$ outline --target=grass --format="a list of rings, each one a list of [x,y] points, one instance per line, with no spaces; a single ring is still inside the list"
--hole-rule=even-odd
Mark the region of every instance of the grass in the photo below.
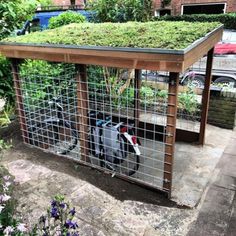
[[[62,44],[67,45],[90,46],[126,47],[150,48],[175,49],[184,49],[198,39],[206,35],[207,33],[220,26],[221,24],[216,22],[206,23],[178,22],[157,21],[159,22],[150,22],[142,23],[138,22],[118,23],[92,23],[72,24],[50,30],[46,30],[42,32],[35,32],[27,35],[7,38],[2,41],[9,42],[41,44]]]

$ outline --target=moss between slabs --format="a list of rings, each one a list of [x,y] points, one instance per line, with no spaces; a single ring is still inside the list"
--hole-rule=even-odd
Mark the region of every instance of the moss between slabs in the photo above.
[[[118,23],[102,23],[100,24],[92,23],[72,24],[58,28],[41,32],[37,32],[22,36],[8,38],[2,41],[9,42],[26,43],[49,44],[62,44],[67,45],[90,46],[128,47],[148,48],[183,49],[190,45],[198,39],[206,35],[207,33],[220,26],[220,23],[215,22],[207,23],[176,22],[158,21],[160,22],[152,22],[142,23],[138,22]]]

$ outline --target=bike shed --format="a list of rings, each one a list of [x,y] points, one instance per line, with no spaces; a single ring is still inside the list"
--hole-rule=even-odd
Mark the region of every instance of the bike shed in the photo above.
[[[137,173],[133,176],[128,176],[121,173],[115,173],[116,176],[142,185],[160,190],[171,195],[175,141],[194,142],[203,145],[204,141],[208,109],[214,46],[222,38],[223,26],[219,26],[203,36],[191,43],[187,48],[179,50],[160,48],[134,48],[99,46],[83,46],[59,44],[35,43],[25,43],[17,42],[17,36],[14,42],[1,42],[0,47],[0,52],[5,56],[11,60],[18,111],[21,129],[24,142],[32,145],[28,121],[31,119],[26,111],[25,107],[23,79],[20,77],[19,66],[23,59],[46,60],[44,61],[75,64],[75,87],[74,96],[77,101],[73,103],[76,111],[73,113],[76,117],[75,125],[79,130],[79,147],[80,157],[78,158],[68,155],[62,155],[77,161],[82,164],[88,165],[109,173],[115,174],[106,168],[100,166],[92,161],[89,153],[88,134],[89,121],[88,120],[88,113],[91,107],[96,110],[99,103],[102,103],[102,111],[112,116],[117,122],[131,120],[134,122],[135,133],[141,140],[141,154],[140,173]],[[179,81],[180,73],[182,73],[205,54],[207,57],[205,84],[202,96],[199,132],[176,128]],[[91,83],[88,80],[86,70],[89,65],[117,68],[125,68],[129,70],[134,70],[133,81],[133,109],[129,111],[130,105],[125,104],[123,110],[127,110],[123,114],[120,107],[114,112],[110,107],[114,106],[113,102],[114,98],[110,96],[99,99],[105,93],[106,85],[100,90],[91,90],[96,95],[90,96]],[[142,104],[141,97],[142,81],[143,79],[142,70],[161,71],[169,72],[168,77],[167,97],[165,101],[165,108],[162,112],[162,119],[164,116],[164,122],[160,124],[153,117],[154,109],[152,105],[148,111],[146,103]],[[155,159],[158,153],[162,154],[157,164]],[[37,147],[50,151],[45,145]],[[159,177],[151,173],[159,170]],[[148,97],[145,95],[144,100]],[[27,36],[20,36],[23,38]]]

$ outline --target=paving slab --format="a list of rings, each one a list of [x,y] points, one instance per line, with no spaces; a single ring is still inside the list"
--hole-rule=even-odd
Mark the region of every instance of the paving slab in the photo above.
[[[204,200],[201,205],[198,206],[200,211],[197,220],[193,223],[189,232],[187,236],[192,236],[225,235],[232,236],[236,235],[236,178],[235,174],[236,168],[236,159],[234,154],[233,143],[235,146],[235,140],[236,132],[234,131],[228,144],[229,148],[226,148],[224,153],[221,158],[216,167],[219,171],[218,175],[211,184],[207,192]]]
[[[182,143],[176,143],[173,174],[173,181],[172,200],[176,202],[180,205],[191,207],[196,207],[199,203],[204,192],[213,174],[218,171],[219,168],[215,169],[226,147],[230,141],[233,131],[223,129],[209,125],[207,125],[206,136],[206,141],[204,146]],[[235,172],[235,168],[232,164],[232,172]]]
[[[179,208],[176,204],[168,200],[161,194],[140,187],[112,177],[90,168],[78,165],[74,162],[49,154],[45,155],[42,151],[31,148],[21,143],[14,144],[14,148],[5,152],[4,156],[1,162],[15,177],[15,180],[18,184],[14,193],[16,195],[19,204],[17,208],[18,214],[22,216],[23,221],[32,226],[37,220],[46,210],[52,197],[59,193],[65,195],[67,198],[77,210],[77,217],[80,228],[79,228],[81,235],[104,235],[108,236],[113,235],[137,236],[168,235],[185,235],[191,222],[195,220],[197,216],[197,211],[183,208]]]
[[[174,202],[166,199],[163,195],[112,177],[94,169],[83,166],[65,158],[46,153],[23,144],[16,128],[11,130],[10,138],[13,138],[13,148],[5,152],[1,162],[10,172],[15,178],[18,183],[15,193],[19,203],[17,210],[26,222],[32,225],[36,220],[40,216],[45,212],[52,197],[56,194],[64,194],[67,198],[77,209],[81,235],[132,235],[137,236],[142,235],[186,235],[192,224],[198,218],[198,209],[183,208]],[[207,141],[207,145],[203,147],[178,143],[176,150],[176,165],[181,171],[178,173],[175,168],[176,179],[179,178],[179,186],[181,191],[177,192],[180,200],[189,203],[195,202],[196,196],[199,201],[217,163],[230,131],[221,130],[209,127],[212,139],[220,131],[222,136],[216,136],[217,141],[224,136],[224,140],[216,148],[217,142],[214,140]],[[222,193],[220,196],[227,198],[226,203],[229,205],[233,198],[231,194],[232,190],[230,188],[226,193]],[[230,215],[226,208],[221,208],[226,215]]]

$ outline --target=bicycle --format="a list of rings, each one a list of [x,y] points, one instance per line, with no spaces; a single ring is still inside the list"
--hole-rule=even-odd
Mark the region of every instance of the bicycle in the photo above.
[[[92,111],[89,114],[90,129],[89,136],[89,150],[91,154],[95,157],[99,159],[100,165],[102,167],[104,167],[116,173],[121,173],[130,176],[134,174],[138,170],[140,162],[140,156],[141,154],[139,148],[140,143],[135,134],[133,124],[126,124],[122,122],[118,123],[112,122],[111,116],[104,114],[100,112]]]
[[[89,118],[89,128],[88,133],[89,153],[99,160],[100,166],[108,169],[114,172],[122,173],[129,176],[133,175],[138,170],[140,162],[140,158],[139,141],[134,134],[134,127],[130,124],[125,124],[122,122],[118,123],[113,123],[110,116],[97,112],[89,112],[88,116]],[[29,136],[29,142],[31,145],[38,146],[44,149],[50,149],[58,154],[65,155],[71,152],[78,144],[79,133],[76,129],[74,123],[68,120],[64,116],[63,107],[58,97],[55,97],[47,103],[56,110],[56,117],[49,117],[29,126],[28,130]],[[98,132],[96,135],[93,131]],[[92,161],[93,158],[89,157]]]
[[[56,110],[56,117],[48,117],[37,123],[29,126],[28,130],[29,136],[29,141],[32,145],[41,147],[45,149],[52,147],[55,149],[57,154],[66,155],[76,147],[78,143],[78,133],[76,129],[74,124],[70,121],[65,119],[63,111],[63,107],[60,103],[58,97],[55,97],[47,103]]]

